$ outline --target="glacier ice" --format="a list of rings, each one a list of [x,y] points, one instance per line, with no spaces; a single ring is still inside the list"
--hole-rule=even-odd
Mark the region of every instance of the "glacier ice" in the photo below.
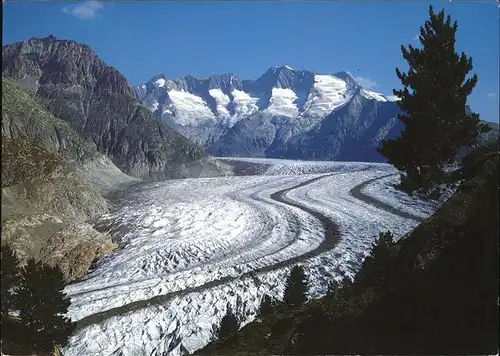
[[[293,263],[302,263],[311,279],[310,298],[317,298],[324,294],[329,280],[354,275],[380,231],[389,229],[400,238],[418,224],[416,220],[401,217],[355,198],[349,191],[368,180],[376,179],[364,188],[363,192],[399,209],[409,209],[417,216],[429,216],[438,206],[417,200],[408,203],[391,186],[397,178],[397,172],[388,164],[335,162],[308,162],[272,159],[241,159],[249,162],[269,164],[265,174],[257,176],[188,179],[142,184],[113,196],[114,208],[96,223],[102,227],[106,226],[119,242],[121,249],[108,255],[82,280],[67,286],[66,290],[72,301],[68,315],[80,324],[64,351],[64,355],[180,355],[185,350],[192,352],[206,345],[212,338],[212,326],[221,320],[228,302],[246,324],[253,320],[263,294],[281,297],[287,272]],[[301,256],[318,248],[324,240],[323,225],[307,209],[318,212],[335,222],[340,230],[340,239],[334,247],[300,261]],[[271,199],[273,193],[285,190],[282,202]]]

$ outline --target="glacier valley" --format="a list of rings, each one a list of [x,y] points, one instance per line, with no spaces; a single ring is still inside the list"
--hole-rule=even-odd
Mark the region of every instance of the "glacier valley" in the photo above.
[[[202,348],[212,339],[212,327],[219,323],[229,304],[242,321],[242,326],[255,319],[260,300],[265,293],[281,299],[286,278],[291,267],[298,263],[303,265],[310,278],[310,298],[317,298],[325,294],[329,280],[354,276],[380,232],[389,230],[400,239],[437,209],[442,202],[430,202],[404,196],[392,187],[399,181],[399,174],[392,166],[383,163],[299,161],[257,158],[223,158],[224,165],[238,161],[261,168],[257,175],[188,179],[138,184],[108,197],[112,205],[111,211],[96,222],[96,228],[112,233],[121,248],[99,261],[83,279],[67,286],[65,291],[71,298],[70,317],[77,322],[77,329],[62,352],[66,355],[181,355]]]

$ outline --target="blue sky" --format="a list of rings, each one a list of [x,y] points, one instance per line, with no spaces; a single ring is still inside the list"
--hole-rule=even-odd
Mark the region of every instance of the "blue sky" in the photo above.
[[[415,38],[428,16],[428,2],[277,2],[252,1],[202,2],[103,2],[93,1],[76,3],[43,1],[8,3],[3,5],[3,43],[8,44],[27,39],[32,36],[43,37],[51,34],[61,39],[70,39],[89,45],[107,63],[122,72],[132,84],[141,84],[156,74],[163,73],[172,78],[189,74],[200,77],[232,71],[242,79],[255,79],[272,65],[287,64],[296,69],[305,69],[325,74],[346,70],[359,77],[360,82],[372,90],[386,94],[392,94],[392,89],[402,87],[395,73],[396,66],[406,70],[406,63],[401,56],[400,46],[418,42]],[[468,2],[433,2],[435,10],[445,9],[459,25],[456,47],[458,51],[464,51],[473,58],[474,71],[479,77],[479,82],[469,100],[472,109],[489,121],[498,121],[499,95],[499,10],[494,0],[484,1],[477,0]]]

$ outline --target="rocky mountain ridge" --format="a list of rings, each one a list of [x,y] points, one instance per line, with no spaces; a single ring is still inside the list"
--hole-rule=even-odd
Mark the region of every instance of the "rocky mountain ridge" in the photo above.
[[[394,99],[364,88],[347,72],[339,72],[332,75],[323,75],[304,70],[295,70],[286,65],[270,67],[262,76],[255,80],[241,80],[232,73],[198,79],[191,76],[170,80],[163,74],[155,76],[145,84],[133,88],[135,94],[151,112],[168,125],[205,147],[210,154],[217,156],[258,156],[280,158],[358,160],[381,160],[375,149],[382,139],[397,136],[402,126],[394,119],[398,109]]]
[[[97,150],[111,159],[123,172],[138,178],[150,180],[196,176],[220,175],[217,167],[201,148],[160,122],[144,108],[136,98],[125,77],[114,68],[105,64],[88,46],[69,40],[59,40],[52,36],[44,38],[35,38],[2,47],[2,76],[9,78],[31,91],[46,110],[55,116],[67,122],[76,133],[96,146]]]
[[[362,87],[350,73],[344,71],[329,75],[318,74],[305,70],[296,70],[286,65],[272,67],[256,80],[240,80],[233,72],[200,79],[189,75],[182,78],[170,79],[164,74],[155,75],[149,82],[133,88],[135,94],[149,110],[169,126],[205,147],[206,151],[215,156],[245,156],[313,160],[384,161],[377,149],[383,139],[393,139],[399,135],[404,125],[396,118],[400,110],[395,97],[382,95]],[[484,139],[498,132],[498,126],[491,125],[493,129]]]

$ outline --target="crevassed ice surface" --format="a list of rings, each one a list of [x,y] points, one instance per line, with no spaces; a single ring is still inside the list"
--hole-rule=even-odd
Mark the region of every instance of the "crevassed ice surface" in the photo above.
[[[407,202],[389,186],[396,182],[396,172],[387,164],[346,162],[307,162],[287,160],[237,158],[255,164],[265,164],[270,166],[263,175],[256,176],[190,179],[143,184],[118,194],[113,198],[114,208],[96,223],[101,227],[108,227],[122,248],[107,256],[81,281],[67,286],[66,290],[72,301],[68,316],[80,324],[63,351],[65,355],[180,355],[185,351],[192,352],[206,345],[212,338],[212,327],[219,323],[229,302],[244,324],[253,320],[261,298],[265,293],[281,299],[285,280],[291,266],[302,263],[310,277],[310,297],[315,298],[325,294],[329,280],[354,275],[380,231],[390,230],[400,238],[418,224],[417,220],[386,211],[352,195],[349,191],[370,180],[361,192],[400,210]],[[319,213],[336,223],[340,230],[340,238],[333,248],[325,248],[323,224],[311,212]],[[428,216],[438,207],[414,199],[410,211],[416,216]]]

